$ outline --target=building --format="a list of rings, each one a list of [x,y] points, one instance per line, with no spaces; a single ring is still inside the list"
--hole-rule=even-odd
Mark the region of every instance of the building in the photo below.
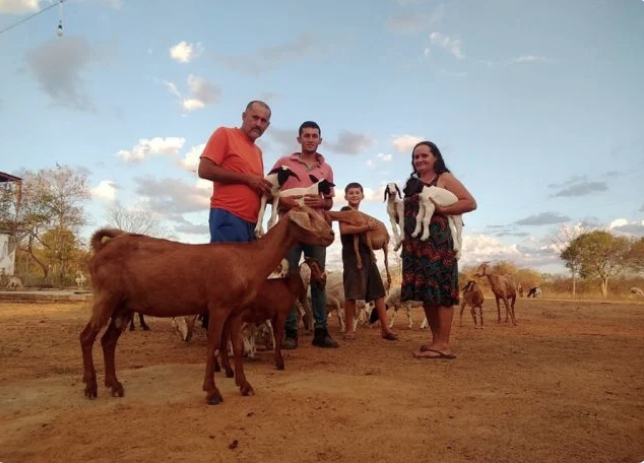
[[[5,229],[0,229],[0,274],[3,269],[5,275],[14,275],[15,268],[16,246],[17,248],[15,224]],[[15,194],[15,208],[12,212],[17,216],[19,212],[21,200],[21,195],[22,179],[17,177],[0,171],[0,188],[12,189],[13,196]]]

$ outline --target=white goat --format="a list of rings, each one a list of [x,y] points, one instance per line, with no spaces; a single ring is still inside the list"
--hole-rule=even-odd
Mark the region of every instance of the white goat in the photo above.
[[[422,302],[418,301],[409,301],[401,302],[401,288],[396,286],[389,294],[385,300],[386,308],[393,308],[389,325],[390,329],[394,326],[395,316],[399,308],[405,308],[408,319],[408,328],[412,330],[413,322],[411,314],[411,310],[412,306],[416,306],[420,305],[422,308]]]
[[[429,224],[435,210],[435,203],[442,207],[450,206],[456,203],[458,199],[453,193],[443,188],[432,186],[428,187],[424,186],[420,193],[419,210],[416,219],[416,227],[411,237],[416,237],[423,231],[420,239],[423,241],[428,239],[430,233],[429,228]],[[450,228],[456,253],[456,258],[460,260],[462,243],[462,231],[463,223],[461,215],[447,215]]]
[[[397,251],[400,247],[405,237],[404,234],[404,204],[400,190],[396,183],[388,183],[384,193],[384,198],[387,203],[387,214],[389,215],[392,229],[394,236],[394,251]]]
[[[332,194],[330,189],[336,185],[323,178],[319,180],[314,175],[309,175],[309,177],[313,183],[313,184],[307,187],[292,188],[286,190],[282,190],[278,193],[280,197],[285,197],[300,196],[297,201],[300,206],[304,206],[304,201],[303,196],[308,194],[321,195],[319,194],[328,195]],[[272,226],[270,223],[268,227]]]
[[[635,295],[637,297],[644,297],[644,291],[641,289],[636,287],[632,287],[630,290],[631,294]]]
[[[7,286],[8,289],[19,289],[23,288],[23,284],[20,278],[16,276],[10,276],[9,279]]]
[[[279,198],[279,193],[281,188],[290,176],[300,179],[291,169],[286,166],[282,166],[271,170],[265,179],[272,183],[271,193],[272,197],[271,210],[271,216],[269,221],[268,228],[272,227],[275,223],[277,219],[277,213]],[[262,226],[266,205],[268,199],[266,195],[261,195],[260,206],[255,230],[255,234],[259,239],[264,233],[263,226]]]
[[[79,290],[83,289],[84,285],[85,284],[87,280],[86,278],[80,270],[77,272],[77,276],[75,280],[75,281]]]

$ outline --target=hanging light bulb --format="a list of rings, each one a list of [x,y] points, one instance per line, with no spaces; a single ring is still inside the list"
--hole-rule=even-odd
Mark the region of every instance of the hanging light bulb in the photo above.
[[[56,33],[58,37],[62,37],[63,35],[63,28],[62,24],[63,12],[63,1],[65,0],[59,0],[59,24],[56,30]]]

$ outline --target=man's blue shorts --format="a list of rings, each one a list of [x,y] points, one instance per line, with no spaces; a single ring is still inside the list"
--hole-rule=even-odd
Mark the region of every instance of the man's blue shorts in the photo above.
[[[223,242],[247,242],[255,240],[254,230],[256,224],[244,220],[222,209],[210,208],[209,222],[210,234],[211,236],[210,243]]]

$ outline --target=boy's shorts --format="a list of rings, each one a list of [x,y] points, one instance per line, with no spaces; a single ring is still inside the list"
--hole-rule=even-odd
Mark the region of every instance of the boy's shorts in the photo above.
[[[357,269],[357,263],[354,256],[343,259],[343,280],[345,296],[345,300],[363,300],[370,302],[386,295],[386,293],[379,270],[375,262],[371,262],[369,256],[361,255],[363,265],[361,269]]]

